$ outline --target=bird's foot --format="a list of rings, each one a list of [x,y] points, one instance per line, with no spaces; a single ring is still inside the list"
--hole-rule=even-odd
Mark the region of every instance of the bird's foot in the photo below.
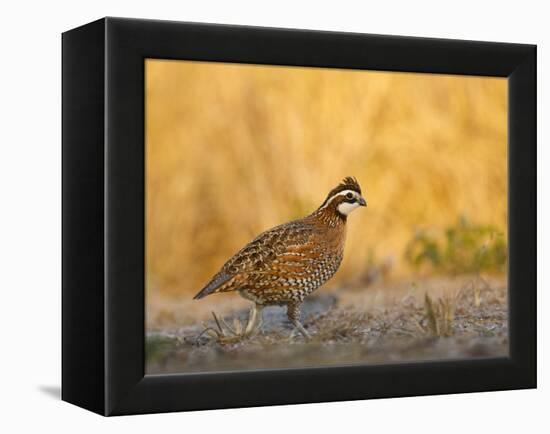
[[[289,336],[289,340],[290,342],[294,341],[295,338],[297,334],[299,334],[303,337],[306,342],[311,340],[312,338],[311,336],[299,321],[296,321],[292,324],[296,327],[292,330]]]

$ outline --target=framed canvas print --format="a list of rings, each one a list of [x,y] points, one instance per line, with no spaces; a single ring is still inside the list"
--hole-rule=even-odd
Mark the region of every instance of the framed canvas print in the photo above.
[[[536,387],[536,47],[528,45],[107,18],[63,33],[63,354],[62,399],[104,415],[111,415],[528,388]]]

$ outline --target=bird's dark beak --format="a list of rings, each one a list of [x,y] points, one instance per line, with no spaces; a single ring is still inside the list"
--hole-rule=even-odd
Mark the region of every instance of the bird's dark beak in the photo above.
[[[361,206],[365,206],[366,208],[367,204],[366,200],[363,197],[362,196],[359,200],[359,205]]]

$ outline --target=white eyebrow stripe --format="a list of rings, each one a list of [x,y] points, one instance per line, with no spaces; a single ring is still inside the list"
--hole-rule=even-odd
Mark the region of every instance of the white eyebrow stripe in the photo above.
[[[358,193],[353,190],[344,190],[342,191],[337,193],[330,197],[327,201],[320,209],[324,209],[338,196],[344,196],[349,193],[353,193],[354,197],[357,197]]]

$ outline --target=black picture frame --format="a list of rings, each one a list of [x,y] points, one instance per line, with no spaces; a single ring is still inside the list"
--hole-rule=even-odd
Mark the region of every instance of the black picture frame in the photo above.
[[[114,415],[421,395],[536,388],[536,46],[530,45],[233,26],[112,18],[105,18],[62,34],[63,171],[62,290],[62,399],[103,415]],[[144,376],[144,62],[146,58],[174,59],[263,64],[508,77],[509,93],[509,357],[503,358],[373,365]]]

